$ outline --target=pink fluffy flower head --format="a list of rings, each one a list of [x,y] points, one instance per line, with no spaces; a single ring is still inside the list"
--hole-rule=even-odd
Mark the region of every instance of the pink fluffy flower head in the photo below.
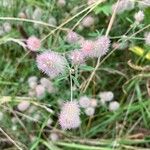
[[[37,51],[41,46],[41,42],[37,37],[33,36],[32,36],[28,38],[26,42],[28,49],[30,49],[32,51]]]
[[[79,103],[80,107],[85,108],[86,108],[90,106],[90,98],[86,96],[81,96],[79,100]]]
[[[75,50],[70,53],[70,57],[72,62],[72,64],[76,65],[83,64],[85,61],[85,57],[82,51],[80,50]]]
[[[37,85],[35,89],[36,95],[37,98],[41,99],[45,97],[45,93],[46,91],[44,86],[40,84],[38,85]]]
[[[64,73],[66,66],[66,59],[62,56],[55,52],[50,51],[46,51],[46,52],[41,53],[43,54],[38,55],[36,61],[37,61],[37,65],[39,69],[40,70],[46,74],[51,78],[55,78],[57,76],[63,73]]]
[[[67,129],[72,129],[76,128],[80,126],[81,122],[79,115],[80,115],[80,110],[77,102],[75,101],[69,101],[71,102],[67,102],[62,106],[61,111],[59,117],[59,124],[61,125],[62,129],[66,130]]]
[[[127,10],[130,10],[134,8],[134,4],[135,4],[133,0],[120,0],[118,4],[117,10],[115,11],[119,14],[122,13]],[[115,10],[117,3],[116,1],[115,5],[114,3],[112,7],[112,12]]]
[[[81,49],[86,57],[100,57],[106,54],[109,49],[110,43],[110,42],[109,38],[105,36],[102,36],[100,37],[96,40],[95,41],[89,40],[83,42],[81,46]]]
[[[67,33],[66,37],[66,41],[71,44],[72,43],[78,43],[79,41],[83,39],[84,38],[80,36],[80,35],[73,31],[69,30]]]
[[[98,38],[95,42],[95,47],[93,55],[95,57],[100,57],[104,55],[108,52],[110,44],[110,41],[108,37],[106,36],[102,36]]]
[[[87,41],[83,41],[81,45],[81,50],[83,53],[85,57],[91,57],[93,53],[94,47],[94,41],[90,40],[85,40]]]
[[[144,19],[144,15],[143,11],[137,11],[139,12],[135,13],[134,17],[136,22],[139,23],[143,21]]]

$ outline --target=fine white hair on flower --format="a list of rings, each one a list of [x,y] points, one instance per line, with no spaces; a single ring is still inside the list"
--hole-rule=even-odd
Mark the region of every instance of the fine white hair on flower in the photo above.
[[[96,57],[100,57],[104,55],[108,52],[110,44],[110,41],[108,37],[106,36],[102,36],[100,37],[96,40],[95,41],[91,40],[82,41],[84,42],[81,44],[81,49],[86,57],[92,57],[90,58]]]
[[[90,106],[90,98],[86,96],[81,96],[79,100],[79,103],[80,107],[85,108],[86,108]]]
[[[78,103],[75,101],[72,101],[64,103],[61,109],[61,111],[59,117],[59,123],[62,129],[66,130],[67,129],[73,129],[79,127],[81,123],[80,116],[79,117],[80,113],[80,109]]]
[[[71,30],[70,29],[67,33],[66,37],[66,41],[71,44],[79,43],[84,40],[84,38],[75,32]]]
[[[139,12],[135,13],[134,17],[136,22],[139,23],[143,21],[144,19],[144,15],[143,11],[137,11]]]
[[[112,101],[111,103],[110,101],[109,108],[110,111],[115,111],[119,109],[120,105],[117,101]]]
[[[32,51],[36,51],[41,47],[41,43],[40,39],[36,38],[38,37],[32,36],[30,37],[26,40],[27,48]]]
[[[102,100],[107,101],[105,102],[112,101],[114,97],[114,96],[113,92],[109,91],[103,91],[105,92],[101,92],[100,91],[99,96]]]
[[[118,4],[117,10],[115,11],[119,14],[122,13],[127,10],[132,10],[134,8],[135,4],[136,3],[132,0],[120,0]],[[117,3],[116,1],[115,5],[114,3],[112,7],[112,12],[115,10]]]
[[[59,54],[55,52],[49,51],[45,51],[47,52],[43,52],[43,53],[38,55],[36,59],[38,68],[44,73],[48,75],[50,78],[54,78],[61,74],[63,74],[65,71],[67,64],[65,57],[64,57]]]
[[[72,64],[77,65],[86,63],[85,62],[85,57],[82,51],[80,50],[73,50],[70,54],[69,56],[71,60]]]
[[[93,56],[96,57],[100,57],[104,55],[108,52],[110,45],[110,41],[108,37],[106,36],[102,36],[98,38],[95,42],[95,47]]]
[[[93,50],[94,52],[94,41],[90,40],[84,40],[81,44],[81,50],[83,53],[85,57],[93,57],[93,52],[94,54]]]

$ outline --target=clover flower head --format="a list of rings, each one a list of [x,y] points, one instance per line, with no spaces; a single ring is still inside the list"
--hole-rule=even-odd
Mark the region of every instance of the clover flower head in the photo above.
[[[110,111],[115,111],[119,109],[120,105],[117,101],[112,101],[111,103],[110,101],[109,108]]]
[[[80,50],[74,50],[70,53],[70,57],[72,64],[76,65],[83,64],[85,61],[85,57],[82,51]]]
[[[62,106],[61,111],[59,117],[59,123],[62,129],[66,130],[67,129],[72,129],[76,128],[80,126],[81,122],[79,115],[80,115],[80,111],[78,103],[75,101],[69,101],[71,102],[67,102]]]
[[[37,51],[41,46],[41,42],[40,39],[36,38],[38,37],[32,36],[30,37],[26,40],[26,43],[29,50],[33,51]]]
[[[43,52],[43,53],[38,55],[36,59],[38,68],[44,73],[48,75],[50,78],[54,78],[61,74],[63,74],[65,71],[67,63],[66,64],[66,59],[62,56],[59,54],[55,52],[49,51],[45,51],[47,52]]]
[[[87,28],[88,27],[92,27],[90,26],[94,25],[95,20],[93,19],[95,18],[90,15],[87,16],[83,19],[81,23],[82,23],[83,26]]]
[[[58,141],[59,139],[59,135],[57,133],[53,132],[51,133],[49,139],[50,137],[51,141]]]
[[[90,106],[90,98],[86,96],[81,96],[79,100],[79,103],[80,107],[85,108],[86,108]]]
[[[81,45],[81,50],[83,53],[85,57],[93,57],[94,53],[94,41],[90,40],[86,40],[82,42]]]
[[[113,100],[114,96],[113,92],[109,91],[103,91],[105,92],[100,92],[99,95],[100,98],[105,101],[108,102]]]
[[[85,114],[88,116],[93,116],[95,112],[95,108],[91,107],[87,107],[85,110]]]
[[[110,41],[108,37],[106,36],[102,36],[98,38],[95,42],[95,47],[93,55],[95,57],[100,57],[104,55],[108,52],[110,45]]]
[[[28,109],[30,105],[30,102],[26,100],[24,100],[20,102],[17,106],[18,110],[22,112]]]
[[[38,85],[37,85],[35,89],[36,95],[37,98],[42,99],[44,96],[45,98],[45,93],[46,91],[44,86],[40,84]]]
[[[132,0],[120,0],[118,4],[117,10],[115,11],[119,14],[122,13],[127,10],[132,10],[134,8],[135,2]],[[114,3],[112,7],[112,12],[115,10],[117,3],[116,1],[115,5]]]
[[[69,30],[67,33],[66,37],[66,41],[71,44],[72,43],[78,43],[78,42],[80,39],[81,38],[80,35],[79,36],[76,32]]]
[[[93,108],[97,107],[98,103],[97,104],[97,99],[92,98],[90,101],[90,107],[94,107]]]
[[[143,11],[137,11],[139,12],[135,13],[134,17],[136,22],[139,23],[143,21],[144,19],[144,15]]]

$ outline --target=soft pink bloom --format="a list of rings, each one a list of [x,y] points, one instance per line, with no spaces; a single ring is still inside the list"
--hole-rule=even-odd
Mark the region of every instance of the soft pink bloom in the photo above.
[[[94,46],[95,48],[94,41],[90,40],[85,40],[87,41],[83,41],[83,43],[81,45],[81,51],[83,52],[84,56],[89,57],[93,56]]]
[[[98,102],[97,104],[97,99],[91,99],[90,102],[90,106],[95,108],[96,106],[97,108]]]
[[[137,11],[139,12],[135,13],[134,17],[136,22],[139,23],[143,21],[144,19],[144,15],[143,11]]]
[[[95,19],[94,21],[94,17],[93,17],[89,15],[85,17],[82,21],[83,22],[81,22],[84,27],[92,27],[90,26],[94,25]]]
[[[109,108],[110,111],[115,111],[119,109],[120,105],[119,102],[115,101],[111,102],[110,101]]]
[[[33,36],[32,36],[28,38],[26,42],[28,49],[30,49],[32,51],[37,51],[41,46],[41,42],[37,37]]]
[[[111,91],[103,91],[105,92],[100,92],[99,95],[99,97],[105,101],[105,102],[109,102],[113,100],[114,96],[114,93]]]
[[[51,141],[58,141],[59,139],[59,135],[57,133],[53,132],[52,134],[51,132],[49,139],[50,137]]]
[[[89,97],[85,96],[81,96],[79,100],[79,103],[80,107],[85,108],[89,107],[90,105],[90,101]]]
[[[83,42],[81,46],[81,49],[86,57],[100,57],[106,54],[109,49],[110,43],[110,42],[109,38],[105,36],[102,36],[100,37],[96,40],[95,41],[89,40]]]
[[[67,32],[66,39],[66,41],[71,44],[71,43],[75,44],[73,43],[80,43],[78,42],[84,38],[75,32],[70,30]]]
[[[80,126],[81,122],[79,115],[80,115],[80,110],[78,105],[76,101],[69,101],[71,102],[66,102],[62,107],[59,117],[59,124],[61,125],[62,129],[66,130],[67,129],[72,129],[76,128]]]
[[[30,105],[30,102],[26,100],[25,100],[21,102],[20,102],[17,107],[19,111],[24,111],[28,109]]]
[[[49,77],[54,78],[59,75],[63,73],[64,73],[66,66],[66,59],[62,56],[55,52],[50,51],[46,51],[46,52],[41,53],[43,54],[38,55],[36,61],[37,61],[37,65],[39,69],[40,70],[44,73],[48,75]]]
[[[100,57],[104,55],[108,52],[110,46],[110,42],[109,38],[105,36],[102,36],[98,38],[95,42],[95,47],[93,55],[95,57]]]
[[[85,57],[82,51],[80,50],[73,50],[70,54],[70,59],[71,57],[72,64],[77,65],[85,63]]]

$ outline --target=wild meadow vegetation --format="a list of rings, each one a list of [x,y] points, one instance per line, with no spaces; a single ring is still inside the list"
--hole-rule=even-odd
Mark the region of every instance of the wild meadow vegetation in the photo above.
[[[150,150],[150,0],[0,0],[0,150]]]

